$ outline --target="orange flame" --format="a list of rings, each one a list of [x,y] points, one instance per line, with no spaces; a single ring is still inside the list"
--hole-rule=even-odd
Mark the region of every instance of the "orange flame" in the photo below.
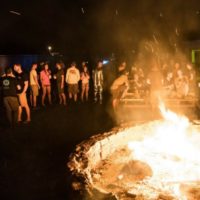
[[[134,160],[140,160],[145,162],[149,164],[153,171],[153,176],[145,180],[144,181],[150,185],[154,186],[157,190],[161,190],[169,193],[174,195],[177,199],[182,200],[187,200],[187,197],[180,193],[180,184],[186,182],[194,182],[200,180],[200,147],[196,144],[198,139],[200,142],[200,137],[197,130],[194,130],[189,121],[185,116],[181,116],[171,111],[166,109],[162,102],[159,107],[164,120],[160,121],[155,121],[154,135],[144,139],[143,141],[133,141],[129,142],[128,146],[132,151]]]

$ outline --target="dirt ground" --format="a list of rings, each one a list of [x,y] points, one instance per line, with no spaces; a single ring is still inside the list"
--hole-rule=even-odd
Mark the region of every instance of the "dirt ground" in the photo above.
[[[109,130],[114,126],[113,121],[105,105],[95,105],[91,103],[89,104],[84,104],[72,105],[68,108],[58,105],[49,106],[32,112],[32,122],[28,125],[22,125],[13,129],[7,128],[5,118],[1,110],[0,125],[0,199],[5,200],[65,200],[69,199],[72,200],[81,199],[78,194],[72,191],[71,186],[71,175],[67,169],[66,164],[67,163],[69,154],[75,149],[75,145],[95,134],[107,131]]]

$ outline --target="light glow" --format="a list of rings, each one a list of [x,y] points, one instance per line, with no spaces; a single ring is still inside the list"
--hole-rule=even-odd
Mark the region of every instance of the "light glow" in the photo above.
[[[196,182],[200,181],[200,148],[199,146],[200,136],[197,130],[190,123],[188,119],[184,116],[178,115],[170,110],[166,109],[162,102],[159,107],[163,117],[163,121],[155,121],[155,130],[154,134],[146,138],[142,141],[131,141],[127,144],[130,150],[131,148],[133,159],[142,161],[148,164],[151,168],[153,172],[152,177],[148,177],[138,183],[136,188],[131,191],[139,194],[144,194],[146,193],[147,199],[156,198],[155,191],[161,191],[173,195],[175,199],[182,200],[188,200],[185,194],[182,193],[180,189],[181,184],[193,184]]]

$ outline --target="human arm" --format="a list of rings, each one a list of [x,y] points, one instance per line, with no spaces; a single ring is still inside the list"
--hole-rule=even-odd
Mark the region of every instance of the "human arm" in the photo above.
[[[26,74],[24,74],[23,77],[24,81],[24,85],[22,93],[26,93],[27,89],[28,89],[29,83],[28,78]]]
[[[68,81],[69,71],[67,69],[66,73],[66,77],[65,80],[67,84]]]
[[[80,75],[80,79],[83,80],[84,79],[84,75],[83,71]]]
[[[86,75],[89,81],[90,77],[89,73],[88,72],[87,75]]]
[[[61,79],[61,89],[65,88],[64,87],[64,74],[62,74]]]
[[[125,88],[123,92],[121,98],[124,98],[126,95],[129,89],[129,83],[127,75],[124,82]]]
[[[104,78],[103,71],[101,71],[101,82],[102,86],[104,82]]]
[[[22,93],[26,93],[26,92],[28,88],[28,81],[24,81],[24,88],[22,92]]]
[[[80,72],[77,68],[77,79],[79,82],[80,78]]]
[[[43,72],[41,70],[40,74],[40,78],[41,84],[43,87]]]

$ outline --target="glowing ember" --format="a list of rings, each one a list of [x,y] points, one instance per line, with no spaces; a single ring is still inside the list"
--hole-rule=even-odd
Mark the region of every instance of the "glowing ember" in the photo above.
[[[198,146],[199,137],[197,132],[186,117],[180,116],[165,108],[164,104],[161,103],[159,107],[164,120],[156,122],[154,134],[145,139],[141,141],[133,141],[129,142],[128,146],[132,151],[133,159],[142,161],[148,164],[151,168],[153,172],[152,176],[138,182],[129,192],[135,194],[142,194],[145,196],[145,191],[149,193],[146,196],[150,199],[156,199],[155,191],[159,191],[163,192],[167,194],[171,194],[175,198],[181,200],[185,200],[189,199],[185,196],[180,188],[181,184],[187,184],[191,185],[197,183],[200,179],[200,146]]]

